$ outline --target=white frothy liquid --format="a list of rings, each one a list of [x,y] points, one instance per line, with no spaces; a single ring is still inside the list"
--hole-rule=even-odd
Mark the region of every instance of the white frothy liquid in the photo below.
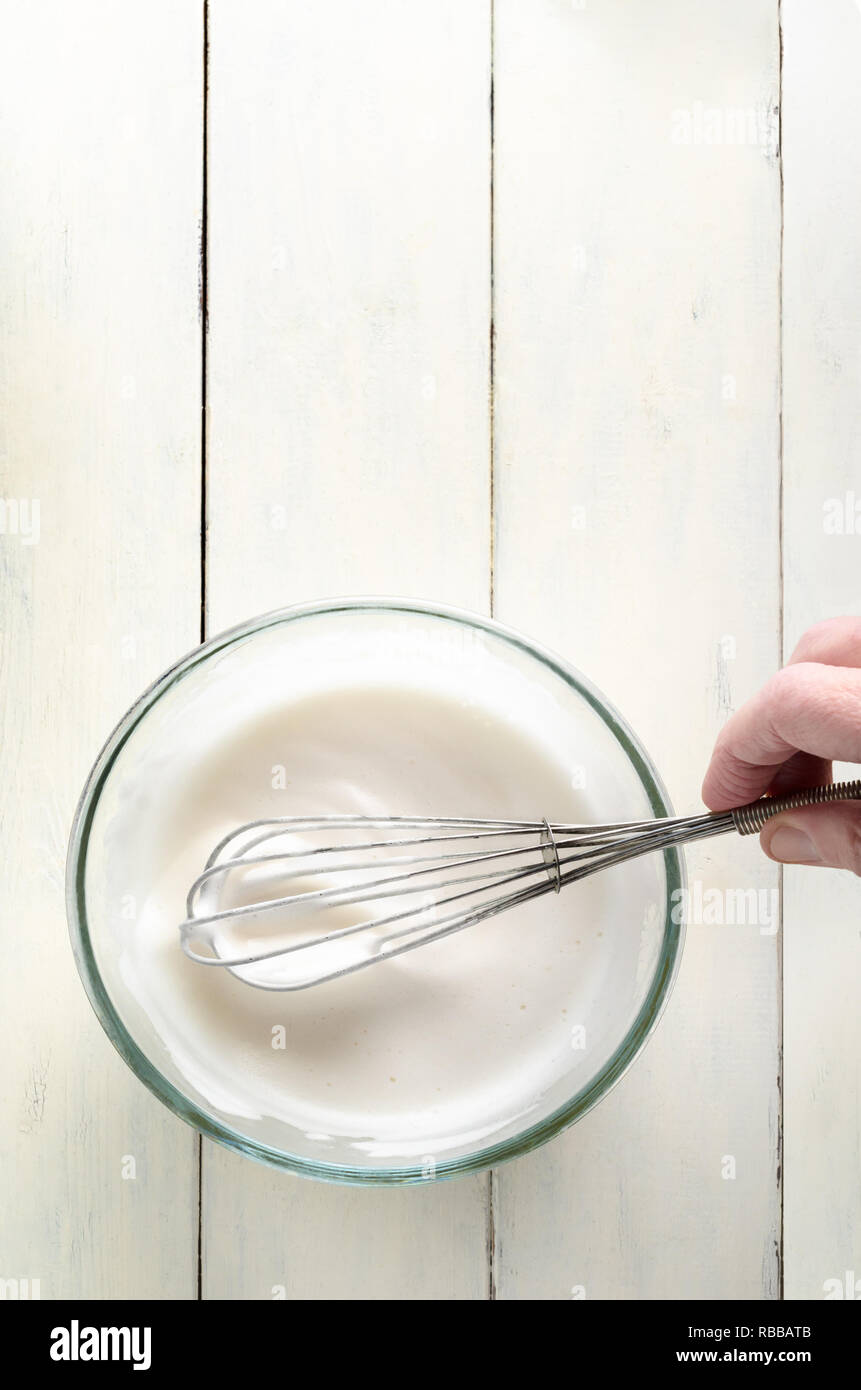
[[[434,680],[425,671],[414,685],[401,666],[391,679],[340,682],[322,669],[318,683],[285,695],[283,683],[233,682],[227,714],[213,716],[205,703],[171,730],[173,739],[140,785],[119,786],[105,808],[107,844],[116,850],[106,892],[110,904],[131,895],[136,910],[113,927],[114,955],[100,962],[129,1026],[168,1077],[212,1115],[255,1140],[327,1161],[369,1166],[442,1160],[483,1147],[536,1121],[587,1083],[617,1046],[654,965],[661,922],[642,920],[642,903],[663,893],[661,860],[649,859],[587,879],[413,952],[308,990],[280,993],[253,988],[223,969],[195,964],[181,952],[178,933],[188,889],[216,842],[239,822],[265,816],[334,814],[448,816],[585,821],[648,813],[632,798],[623,763],[596,751],[597,718],[585,705],[579,728],[567,711],[562,741],[546,699],[528,707],[528,686],[469,688],[442,663]]]

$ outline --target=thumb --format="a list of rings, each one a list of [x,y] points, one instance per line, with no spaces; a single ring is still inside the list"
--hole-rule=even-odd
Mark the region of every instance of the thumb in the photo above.
[[[861,876],[861,807],[849,804],[836,804],[796,810],[776,816],[764,826],[760,836],[762,848],[770,858],[781,863],[820,865],[849,870]]]

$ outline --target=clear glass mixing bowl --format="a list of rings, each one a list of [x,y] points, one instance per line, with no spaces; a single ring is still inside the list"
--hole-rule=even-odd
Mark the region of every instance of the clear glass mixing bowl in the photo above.
[[[587,1051],[573,1043],[548,1084],[517,1111],[448,1139],[414,1132],[411,1144],[378,1144],[355,1136],[314,1133],[253,1109],[243,1116],[218,1101],[220,1077],[194,1074],[166,1046],[158,1027],[129,982],[127,965],[128,913],[120,906],[146,892],[146,879],[165,852],[160,840],[168,773],[206,729],[209,737],[231,737],[231,712],[237,693],[281,684],[287,695],[314,689],[315,673],[329,670],[347,677],[372,669],[383,680],[404,676],[424,684],[446,670],[468,692],[508,692],[563,765],[577,766],[586,741],[600,768],[600,800],[584,802],[588,819],[622,819],[674,814],[650,758],[620,716],[588,681],[565,662],[512,630],[467,612],[406,600],[348,598],[269,613],[211,639],[168,670],[130,709],[101,750],[83,792],[73,823],[67,869],[67,904],[73,950],[86,991],[111,1041],[138,1077],[175,1113],[215,1141],[276,1167],[323,1180],[367,1184],[406,1183],[458,1176],[490,1167],[536,1148],[589,1111],[622,1076],[646,1041],[664,1008],[679,962],[683,931],[676,908],[685,879],[681,852],[670,848],[595,877],[612,882],[606,910],[614,917],[601,949],[607,961],[590,1025],[593,1041]],[[558,898],[576,916],[579,885],[571,885]],[[439,814],[459,814],[448,805]]]

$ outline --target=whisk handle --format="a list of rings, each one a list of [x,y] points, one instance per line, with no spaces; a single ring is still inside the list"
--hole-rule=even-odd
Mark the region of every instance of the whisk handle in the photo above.
[[[769,819],[785,811],[826,803],[855,800],[861,800],[861,779],[818,786],[776,797],[766,797],[732,810],[730,814],[736,830],[742,835],[758,833]]]

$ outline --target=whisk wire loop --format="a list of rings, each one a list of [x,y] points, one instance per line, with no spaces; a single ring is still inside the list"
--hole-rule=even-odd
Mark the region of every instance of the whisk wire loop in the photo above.
[[[183,950],[195,962],[227,968],[246,982],[267,989],[292,990],[331,980],[445,937],[595,873],[638,857],[733,831],[749,836],[782,811],[829,802],[861,799],[861,780],[810,788],[720,812],[592,825],[529,821],[347,815],[264,818],[238,826],[219,841],[189,889],[180,936]]]

